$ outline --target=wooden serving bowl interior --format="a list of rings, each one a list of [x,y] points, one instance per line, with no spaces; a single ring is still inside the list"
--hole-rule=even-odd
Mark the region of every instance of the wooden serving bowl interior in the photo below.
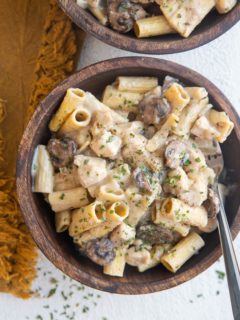
[[[182,52],[201,46],[213,40],[221,35],[231,28],[234,24],[238,22],[240,18],[240,1],[229,13],[222,15],[218,14],[216,10],[212,11],[196,28],[192,34],[186,39],[177,34],[166,35],[140,39],[137,38],[132,31],[126,34],[121,34],[108,27],[102,26],[92,14],[78,6],[74,0],[57,0],[58,4],[74,23],[86,32],[89,33],[100,40],[108,44],[118,48],[134,52],[154,54],[162,54]]]
[[[68,88],[77,87],[92,92],[95,96],[100,96],[105,86],[113,82],[117,76],[123,75],[128,76],[153,76],[158,77],[161,84],[166,74],[178,78],[186,85],[205,87],[209,93],[210,100],[216,109],[226,111],[236,126],[231,135],[222,146],[226,168],[229,169],[228,183],[234,184],[240,182],[240,126],[239,119],[226,97],[208,80],[196,72],[172,62],[150,58],[131,57],[127,58],[121,58],[104,61],[87,67],[68,78],[55,88],[42,102],[38,107],[24,133],[19,149],[17,164],[17,183],[18,199],[26,222],[34,239],[41,250],[54,265],[68,275],[78,281],[91,287],[109,292],[127,294],[137,294],[154,292],[164,290],[180,284],[191,279],[206,269],[219,258],[221,252],[219,242],[218,232],[202,235],[207,244],[200,252],[189,260],[176,274],[172,274],[161,265],[140,274],[136,268],[127,267],[123,278],[112,277],[102,274],[102,268],[93,263],[89,259],[79,256],[74,248],[73,242],[66,232],[61,234],[56,233],[54,223],[54,215],[49,206],[44,200],[42,194],[32,193],[31,166],[35,147],[39,144],[46,144],[50,136],[48,124],[53,114],[58,108]],[[233,238],[235,238],[240,229],[240,200],[238,187],[226,200],[226,208]]]

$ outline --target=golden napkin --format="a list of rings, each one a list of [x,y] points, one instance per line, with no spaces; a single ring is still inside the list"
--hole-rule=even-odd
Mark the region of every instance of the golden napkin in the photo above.
[[[0,0],[0,75],[0,196],[0,291],[11,293],[22,298],[27,298],[31,296],[31,285],[36,275],[37,250],[24,222],[16,199],[15,178],[15,170],[17,150],[25,125],[34,111],[40,100],[44,98],[53,87],[73,71],[77,52],[77,42],[76,33],[72,24],[57,5],[55,0],[17,0],[13,1]],[[79,31],[78,39],[83,40],[83,33]]]

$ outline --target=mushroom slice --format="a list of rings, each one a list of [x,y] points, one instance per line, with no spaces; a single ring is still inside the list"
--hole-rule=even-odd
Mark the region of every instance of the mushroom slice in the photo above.
[[[76,142],[69,138],[58,139],[52,138],[48,141],[47,149],[50,155],[51,160],[54,167],[59,169],[60,168],[65,167],[69,165],[73,162],[73,158],[76,153],[77,149],[77,147]]]
[[[166,164],[167,166],[173,169],[177,168],[180,166],[184,165],[189,159],[190,155],[187,149],[187,148],[186,144],[178,140],[172,140],[168,145],[165,150],[165,154]]]
[[[142,166],[136,168],[133,172],[133,177],[136,184],[139,188],[149,192],[153,192],[154,187],[155,189],[158,184],[160,188],[158,177],[157,174],[153,174],[146,166],[142,165]]]
[[[215,218],[217,215],[220,209],[220,204],[219,199],[215,191],[211,188],[209,188],[208,191],[208,198],[203,204],[208,213],[208,218],[211,219]]]
[[[107,9],[108,13],[109,21],[114,30],[116,30],[120,32],[125,33],[129,31],[133,28],[134,21],[145,18],[147,16],[147,12],[143,9],[143,7],[128,0],[108,0],[107,5]]]
[[[158,225],[151,223],[147,223],[149,224],[141,225],[137,230],[136,237],[151,244],[151,245],[158,244],[171,243],[175,243],[177,238],[177,234],[169,229],[160,225]]]
[[[98,239],[90,241],[86,244],[85,251],[85,253],[91,260],[99,265],[104,266],[110,263],[114,260],[115,256],[114,246],[112,242],[112,241],[106,238],[101,238],[103,239]]]
[[[161,120],[167,116],[170,112],[171,108],[166,99],[160,96],[162,95],[158,94],[156,94],[153,90],[153,94],[146,94],[144,98],[140,101],[139,106],[139,111],[142,116],[143,122],[148,125],[155,124],[159,124]]]
[[[195,28],[212,9],[215,5],[216,0],[183,0],[185,1],[179,0],[161,0],[160,3],[160,7],[163,13],[171,26],[176,30],[184,37],[188,37]]]

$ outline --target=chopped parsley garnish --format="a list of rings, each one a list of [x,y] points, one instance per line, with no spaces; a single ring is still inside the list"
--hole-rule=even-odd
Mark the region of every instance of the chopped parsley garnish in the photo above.
[[[56,292],[56,288],[52,288],[49,292],[47,296],[49,298],[55,294]]]
[[[65,195],[66,194],[62,193],[59,198],[61,200],[63,200],[65,196]]]
[[[222,271],[216,270],[216,274],[217,274],[219,280],[224,280],[225,277],[225,273]]]
[[[192,143],[192,146],[195,150],[197,147],[198,146],[194,143]]]
[[[121,166],[119,170],[119,171],[123,176],[126,175],[127,171],[125,167],[123,166]]]
[[[191,163],[192,162],[188,159],[184,161],[183,165],[186,166],[190,165]]]
[[[114,137],[112,134],[106,141],[106,143],[111,143],[113,141]]]
[[[177,183],[177,180],[178,182],[181,178],[181,177],[180,175],[177,175],[172,177],[168,177],[165,179],[165,183],[169,184],[170,186],[175,187]]]
[[[58,283],[57,279],[52,277],[50,280],[51,285],[52,284],[54,284]]]

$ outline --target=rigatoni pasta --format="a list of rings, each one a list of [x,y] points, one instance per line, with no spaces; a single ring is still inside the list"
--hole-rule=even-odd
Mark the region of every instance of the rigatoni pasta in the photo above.
[[[121,91],[125,91],[137,93],[145,93],[158,86],[158,79],[154,77],[130,77],[118,76],[116,80],[115,84],[118,90]]]
[[[56,212],[55,215],[55,222],[56,232],[60,233],[65,231],[68,230],[69,227],[71,222],[71,211],[69,210],[64,210],[66,211]]]
[[[175,273],[181,266],[195,254],[199,253],[198,252],[204,245],[205,244],[201,236],[194,232],[191,232],[187,237],[182,239],[179,243],[171,249],[165,254],[161,257],[161,263],[170,271]]]
[[[173,83],[168,87],[164,93],[164,95],[172,107],[172,111],[174,114],[178,114],[182,111],[185,106],[187,106],[190,100],[190,97],[188,93],[181,85],[177,83]]]
[[[67,135],[67,134],[83,128],[87,126],[90,122],[91,118],[91,116],[90,112],[86,109],[80,107],[75,110],[70,115],[66,120],[60,129],[59,133],[63,135]]]
[[[66,210],[78,208],[84,205],[89,203],[89,202],[86,189],[82,187],[78,187],[73,189],[61,191],[57,191],[55,192],[49,193],[48,198],[49,203],[53,211],[58,212]]]
[[[92,228],[105,221],[106,217],[106,209],[103,203],[99,201],[96,201],[86,206],[83,206],[79,209],[73,211],[72,214],[72,220],[69,229],[69,235],[73,237],[86,231]]]
[[[237,4],[237,0],[216,0],[216,8],[218,12],[218,13],[223,14],[227,13],[228,12]]]
[[[157,77],[134,76],[119,76],[112,84],[108,84],[104,91],[102,103],[89,92],[74,88],[68,89],[66,96],[51,121],[49,126],[53,134],[46,146],[42,145],[37,147],[32,166],[33,191],[43,193],[55,216],[55,224],[56,232],[67,232],[78,251],[88,257],[94,262],[103,267],[103,273],[110,276],[123,277],[126,265],[130,265],[142,272],[162,264],[171,272],[177,272],[181,266],[204,246],[204,242],[198,233],[215,231],[216,225],[216,216],[218,212],[218,199],[213,187],[216,173],[207,165],[206,157],[211,149],[211,155],[218,153],[218,142],[224,142],[231,133],[233,124],[226,113],[215,110],[205,89],[201,87],[186,87],[176,79],[167,76],[161,84]],[[91,1],[93,7],[98,6],[98,1]],[[120,111],[127,112],[124,116],[120,115]]]
[[[49,154],[45,146],[43,145],[39,145],[35,151],[32,168],[32,174],[34,182],[33,185],[33,191],[35,192],[50,193],[53,191],[54,179],[53,175],[54,173],[53,165],[52,165]]]
[[[79,89],[75,88],[69,88],[62,102],[60,107],[57,112],[50,121],[49,128],[52,132],[55,132],[59,130],[62,125],[68,117],[73,111],[77,109],[77,108],[82,102],[85,96],[85,92]]]
[[[160,16],[155,16],[142,19],[136,21],[134,26],[134,30],[135,34],[138,38],[150,37],[159,35],[163,35],[172,33],[176,33],[176,30],[171,27],[164,16]]]
[[[122,91],[118,90],[115,85],[107,85],[105,89],[103,94],[102,101],[103,103],[113,109],[117,109],[130,112],[136,112],[137,114],[137,107],[138,103],[142,100],[143,96],[143,94],[138,92]]]

